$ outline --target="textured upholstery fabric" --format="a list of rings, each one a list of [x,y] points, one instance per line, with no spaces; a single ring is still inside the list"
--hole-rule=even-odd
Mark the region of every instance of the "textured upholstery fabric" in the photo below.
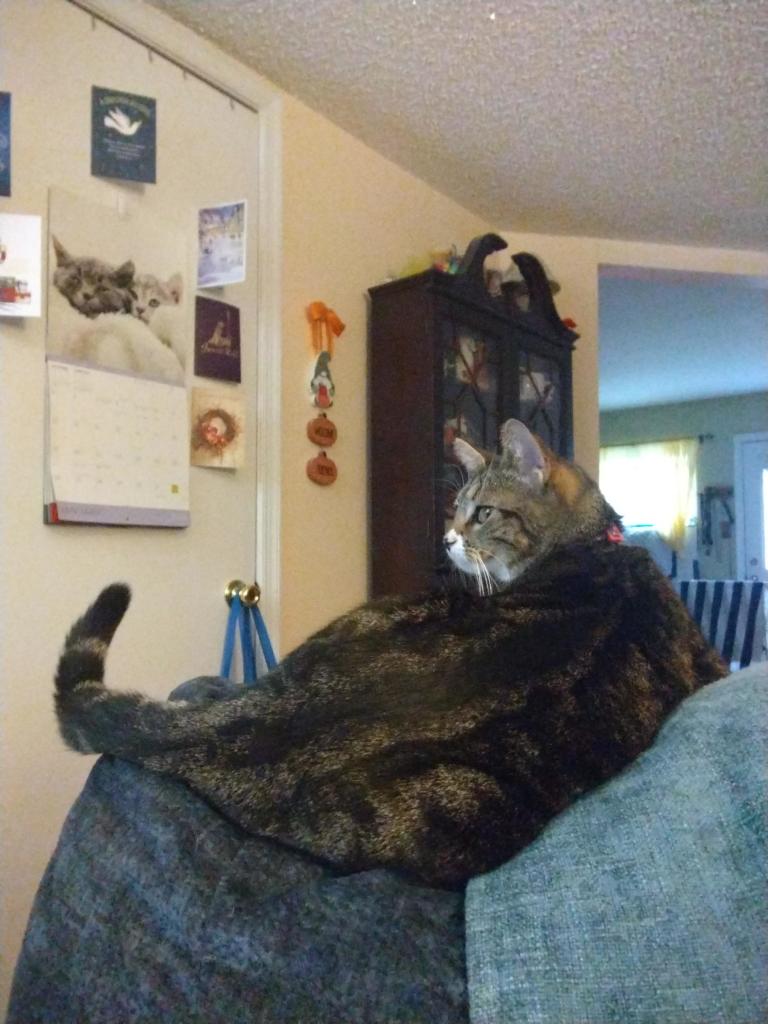
[[[39,890],[16,971],[7,1024],[287,1024],[464,1024],[468,1021],[463,944],[462,895],[414,886],[383,870],[338,877],[326,867],[277,843],[244,834],[184,785],[117,760],[100,759],[68,819]],[[223,699],[238,688],[220,679],[200,679],[176,689],[177,698]]]
[[[38,894],[16,975],[8,1024],[198,1024],[253,1022],[424,1024],[461,1024],[467,1020],[460,896],[410,887],[385,871],[342,877],[275,844],[243,835],[185,787],[118,761],[101,759],[71,813]],[[467,957],[472,1024],[757,1024],[768,1019],[768,910],[766,906],[766,795],[768,666],[760,663],[690,697],[666,723],[653,747],[621,775],[565,812],[527,849],[507,865],[470,883],[466,904]],[[196,699],[222,699],[227,686],[219,680],[199,680]]]
[[[768,666],[760,663],[705,688],[682,704],[664,726],[653,747],[621,775],[559,815],[533,844],[505,866],[469,883],[466,901],[466,934],[471,1020],[475,1024],[754,1024],[768,1020],[768,912],[766,886]]]

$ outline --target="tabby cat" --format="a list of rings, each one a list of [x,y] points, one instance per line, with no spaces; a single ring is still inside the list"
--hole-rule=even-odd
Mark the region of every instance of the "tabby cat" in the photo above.
[[[455,887],[509,859],[579,795],[613,776],[649,746],[666,716],[685,696],[726,672],[645,550],[610,542],[618,517],[583,471],[555,457],[515,420],[502,428],[500,454],[489,458],[460,441],[455,450],[469,472],[446,543],[457,567],[483,583],[482,591],[435,592],[416,598],[382,598],[344,615],[310,638],[243,696],[208,704],[151,700],[137,693],[108,691],[103,684],[105,651],[130,601],[127,586],[108,586],[69,634],[56,676],[56,706],[63,739],[78,751],[110,753],[185,782],[246,832],[273,837],[348,872],[388,866],[431,886]]]
[[[126,261],[117,268],[99,259],[87,257],[72,257],[57,238],[52,236],[57,265],[53,275],[53,283],[59,291],[78,312],[92,319],[100,314],[130,312],[135,295],[133,290],[135,267],[132,261]]]

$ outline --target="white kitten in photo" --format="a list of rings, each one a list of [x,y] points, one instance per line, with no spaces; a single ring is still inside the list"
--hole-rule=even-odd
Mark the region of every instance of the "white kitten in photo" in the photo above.
[[[132,289],[135,295],[131,307],[132,315],[146,323],[150,322],[156,311],[161,305],[177,305],[181,302],[182,294],[182,279],[180,274],[176,273],[166,281],[162,281],[153,274],[137,274],[134,279]]]

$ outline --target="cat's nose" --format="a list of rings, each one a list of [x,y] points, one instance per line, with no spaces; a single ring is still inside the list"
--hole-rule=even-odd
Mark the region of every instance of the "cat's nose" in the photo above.
[[[93,293],[87,292],[82,292],[82,299],[85,301],[90,301],[93,297]]]

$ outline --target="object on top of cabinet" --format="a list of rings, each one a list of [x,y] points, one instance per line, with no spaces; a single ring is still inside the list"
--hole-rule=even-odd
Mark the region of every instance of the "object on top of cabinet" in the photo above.
[[[522,420],[558,454],[572,457],[571,358],[576,335],[559,318],[545,274],[537,258],[524,252],[513,256],[529,291],[529,309],[522,310],[509,289],[494,297],[486,288],[482,269],[486,256],[505,245],[498,235],[486,235],[472,241],[456,275],[433,270],[371,288],[369,373],[371,546],[371,594],[414,593],[434,585],[448,571],[441,540],[453,513],[453,500],[465,477],[451,447],[458,435],[480,448],[495,451],[500,424],[512,417]]]

